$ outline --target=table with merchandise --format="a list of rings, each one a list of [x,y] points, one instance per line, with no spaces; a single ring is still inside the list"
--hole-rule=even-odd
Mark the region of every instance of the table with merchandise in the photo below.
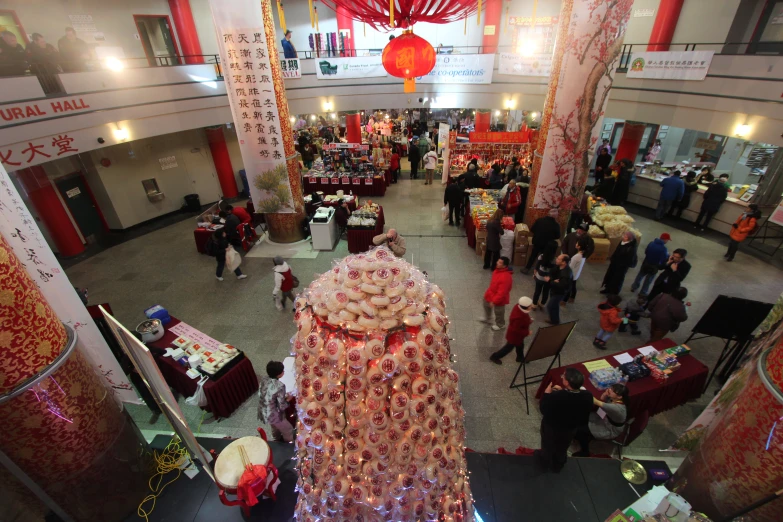
[[[383,233],[384,231],[385,220],[382,206],[373,203],[369,201],[353,212],[348,221],[347,237],[348,241],[348,249],[350,253],[360,253],[369,250],[373,245],[372,241],[374,237]]]

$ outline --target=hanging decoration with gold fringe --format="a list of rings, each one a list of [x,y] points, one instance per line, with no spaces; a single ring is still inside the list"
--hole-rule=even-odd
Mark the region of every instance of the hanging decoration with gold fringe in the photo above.
[[[310,15],[311,28],[315,28],[314,14],[313,12],[314,8],[313,4],[313,0],[308,0],[309,8],[309,17]]]
[[[278,16],[281,29],[284,35],[287,31],[285,18],[284,9],[282,1],[278,0],[277,4],[278,12]]]
[[[482,0],[478,0],[477,9],[477,26],[480,26],[481,24],[481,14],[482,4]]]
[[[374,29],[387,32],[398,28],[407,29],[420,22],[443,24],[459,21],[472,15],[482,8],[482,2],[474,0],[391,0],[387,3],[382,0],[321,0],[325,4],[336,12],[338,7],[345,9],[349,16],[355,20],[367,23]]]
[[[318,16],[317,7],[314,6],[313,8],[314,14],[315,26],[316,32],[319,32],[319,21]]]

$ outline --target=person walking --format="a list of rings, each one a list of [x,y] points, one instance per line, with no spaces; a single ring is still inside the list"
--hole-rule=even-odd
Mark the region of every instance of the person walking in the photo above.
[[[520,163],[517,157],[512,157],[511,161],[506,167],[504,173],[505,178],[507,183],[513,179],[517,178],[519,174]]]
[[[546,306],[549,316],[547,323],[554,325],[560,324],[560,304],[570,291],[573,279],[573,275],[569,265],[570,259],[567,254],[561,254],[556,258],[555,267],[550,273],[548,281],[550,285],[550,299]]]
[[[588,260],[594,251],[595,245],[593,238],[587,233],[589,226],[587,223],[581,223],[574,232],[572,232],[566,235],[562,242],[562,252],[567,254],[571,257],[575,256],[577,252],[577,243],[583,243],[583,258]]]
[[[620,297],[616,295],[609,295],[606,300],[597,306],[600,314],[600,328],[592,344],[601,350],[606,350],[606,343],[613,334],[623,322],[622,311],[619,306],[622,301]]]
[[[216,259],[217,263],[216,274],[217,281],[224,281],[222,275],[225,267],[227,250],[230,245],[229,241],[226,235],[225,227],[215,231],[206,246],[207,253],[213,255]],[[238,266],[234,271],[234,273],[239,280],[247,278],[247,275],[243,274],[240,268]]]
[[[410,179],[412,180],[417,179],[419,164],[421,160],[421,156],[419,152],[418,142],[419,142],[418,138],[415,135],[409,147],[408,158],[410,165]]]
[[[631,286],[631,291],[635,293],[641,285],[641,290],[640,295],[645,296],[649,293],[649,289],[658,271],[664,266],[669,256],[668,250],[665,245],[671,240],[671,236],[667,233],[663,233],[659,238],[656,238],[648,244],[645,250],[645,256],[638,273]]]
[[[490,285],[484,295],[483,303],[484,316],[479,322],[491,323],[493,311],[495,316],[495,323],[490,327],[494,331],[498,331],[505,327],[505,308],[508,303],[513,282],[512,276],[513,272],[510,268],[510,260],[505,256],[498,259],[495,270],[493,271]]]
[[[540,253],[549,241],[555,241],[561,239],[561,229],[559,224],[556,219],[558,215],[557,209],[551,209],[549,215],[544,216],[536,220],[531,228],[532,238],[532,247],[530,256],[525,267],[521,269],[521,273],[527,274]]]
[[[709,223],[713,217],[718,211],[728,196],[729,187],[728,182],[729,176],[726,174],[721,174],[718,179],[709,186],[703,195],[703,200],[699,214],[694,224],[694,228],[700,228],[703,233],[708,227]]]
[[[631,178],[635,167],[629,159],[622,159],[619,163],[619,170],[611,195],[607,200],[613,205],[624,205],[627,199],[630,188]]]
[[[577,292],[577,281],[580,276],[586,260],[584,254],[586,243],[585,241],[579,241],[576,246],[577,251],[573,256],[569,256],[570,258],[569,266],[571,269],[573,276],[573,280],[571,285],[570,292],[566,294],[561,302],[561,306],[565,306],[567,302],[574,303]]]
[[[429,152],[431,147],[430,142],[426,136],[426,125],[421,131],[422,133],[419,138],[418,144],[419,154],[422,162],[422,166],[424,169],[424,156]]]
[[[650,293],[647,297],[650,302],[659,294],[664,293],[670,294],[681,285],[682,281],[686,278],[691,268],[690,263],[685,259],[687,255],[687,250],[683,249],[676,249],[669,257],[667,261],[662,267],[662,271],[656,280]]]
[[[611,175],[611,171],[610,167],[613,158],[610,153],[603,147],[599,152],[599,153],[596,159],[596,164],[594,174],[596,185],[600,184],[606,175]]]
[[[396,257],[403,257],[406,252],[406,240],[400,235],[399,235],[395,229],[391,229],[385,234],[379,234],[373,238],[373,244],[377,246],[384,245],[388,247],[394,253]]]
[[[625,231],[622,236],[621,242],[617,247],[611,257],[609,266],[604,276],[600,293],[605,294],[613,294],[618,295],[621,291],[624,281],[628,269],[636,265],[636,257],[637,243],[634,235],[629,231]]]
[[[503,211],[498,209],[487,222],[486,227],[486,249],[484,259],[484,264],[483,269],[486,270],[496,266],[497,260],[499,259],[501,247],[500,238],[503,233],[501,221],[503,217]]]
[[[651,332],[646,344],[650,344],[664,338],[669,332],[676,331],[681,323],[688,319],[686,305],[683,301],[687,296],[688,293],[686,287],[679,287],[670,294],[662,293],[658,295],[649,303],[648,307],[651,319]]]
[[[293,427],[286,417],[285,412],[289,405],[285,384],[279,380],[284,376],[284,366],[282,362],[276,361],[270,361],[266,367],[267,376],[261,379],[258,392],[259,400],[257,415],[259,421],[270,425],[272,433],[272,440],[279,442],[293,442]]]
[[[534,276],[535,288],[533,298],[533,309],[539,308],[539,298],[541,298],[541,306],[545,306],[549,297],[550,285],[548,279],[555,263],[557,244],[555,241],[550,241],[545,247],[543,251],[538,255],[534,269]]]
[[[501,348],[490,356],[490,361],[498,365],[502,365],[502,358],[509,354],[512,350],[516,350],[516,362],[520,363],[524,361],[524,339],[530,335],[530,328],[532,321],[529,314],[532,309],[532,301],[529,297],[525,296],[519,299],[517,305],[513,307],[509,319],[509,324],[506,333],[506,344]]]
[[[434,146],[423,156],[424,165],[426,174],[425,185],[432,185],[433,181],[434,172],[437,166],[438,161],[438,157]]]
[[[226,235],[229,241],[238,252],[241,247],[241,240],[239,228],[241,221],[240,217],[236,214],[233,213],[233,205],[226,205],[225,210],[219,212],[219,217],[224,220],[224,228],[226,231]]]
[[[462,209],[462,204],[464,197],[464,188],[462,184],[459,180],[453,180],[451,183],[447,184],[444,194],[444,205],[448,204],[449,212],[449,225],[454,226],[456,221],[456,226],[459,228]]]
[[[640,295],[634,300],[628,300],[625,306],[624,313],[625,317],[617,330],[620,332],[625,332],[629,327],[632,335],[641,335],[638,325],[639,320],[643,317],[649,317],[649,313],[646,309],[647,301],[646,297]]]
[[[301,152],[303,164],[306,169],[311,169],[315,158],[315,154],[314,147],[309,143],[305,143],[303,147]]]
[[[675,202],[679,202],[683,198],[685,191],[685,185],[681,177],[681,172],[676,170],[668,177],[663,179],[660,183],[661,189],[657,206],[655,213],[655,220],[660,221],[669,210]]]
[[[567,462],[567,451],[579,427],[587,423],[594,404],[593,396],[588,390],[580,390],[584,383],[584,375],[575,368],[567,368],[563,374],[560,386],[553,383],[548,385],[540,402],[542,417],[540,429],[541,439],[541,449],[533,452],[539,466],[546,471],[560,472]]]
[[[398,177],[400,173],[400,155],[397,148],[396,143],[392,150],[392,153],[390,159],[390,169],[392,177],[392,183],[395,184],[398,182]]]
[[[279,311],[284,310],[287,298],[291,303],[292,311],[296,311],[293,306],[294,300],[293,290],[295,286],[295,278],[289,265],[283,260],[281,256],[275,256],[273,259],[274,266],[273,270],[274,274],[274,280],[275,284],[272,295],[275,301],[276,307]]]
[[[295,47],[291,41],[292,36],[292,32],[287,29],[284,35],[284,39],[281,40],[281,44],[284,52],[284,58],[289,59],[289,58],[294,59],[298,57]]]
[[[727,251],[724,257],[729,262],[733,261],[740,243],[756,230],[758,221],[761,217],[761,213],[758,208],[758,204],[750,204],[747,210],[737,218],[730,231],[730,240]]]
[[[689,171],[683,181],[684,183],[684,193],[682,199],[674,203],[669,210],[668,215],[671,217],[681,218],[683,212],[690,204],[692,193],[698,190],[698,184],[696,178],[696,171]]]

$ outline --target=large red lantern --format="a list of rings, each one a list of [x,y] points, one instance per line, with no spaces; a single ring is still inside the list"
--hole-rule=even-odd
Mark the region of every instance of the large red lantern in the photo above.
[[[404,78],[404,93],[415,92],[415,78],[426,75],[434,68],[436,61],[436,52],[430,43],[409,31],[405,31],[402,35],[391,40],[384,49],[382,55],[382,62],[385,69],[392,76]]]

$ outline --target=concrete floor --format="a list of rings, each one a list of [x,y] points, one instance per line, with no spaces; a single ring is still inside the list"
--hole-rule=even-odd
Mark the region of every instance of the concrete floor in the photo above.
[[[270,359],[282,360],[290,351],[289,341],[295,330],[290,312],[277,312],[272,301],[273,276],[271,259],[246,257],[241,268],[250,277],[240,282],[229,274],[222,283],[214,278],[215,259],[196,253],[192,233],[194,222],[187,220],[113,247],[66,270],[74,286],[89,288],[91,304],[110,303],[118,319],[131,329],[143,319],[143,309],[159,303],[179,318],[219,340],[238,346],[251,360],[260,375]],[[378,202],[384,206],[387,228],[394,227],[407,239],[407,259],[429,273],[429,278],[444,289],[448,297],[447,309],[452,325],[453,344],[466,414],[467,446],[475,450],[493,452],[502,446],[512,450],[518,446],[539,447],[540,412],[532,401],[530,416],[525,413],[524,398],[508,387],[517,368],[510,355],[502,367],[489,362],[488,356],[504,343],[504,332],[494,332],[479,322],[482,296],[490,280],[490,273],[481,269],[482,260],[468,247],[463,231],[441,221],[442,185],[424,186],[422,179],[411,183],[405,173],[399,184],[391,186]],[[643,232],[643,245],[666,230],[672,232],[671,248],[686,247],[693,268],[684,285],[689,289],[690,318],[671,338],[681,343],[717,295],[723,294],[773,303],[783,290],[783,279],[778,268],[740,252],[733,264],[723,261],[725,246],[713,240],[670,228],[663,224],[639,216],[635,225]],[[597,293],[606,265],[586,265],[580,279],[577,301],[562,312],[563,321],[578,320],[578,324],[562,355],[564,365],[639,346],[650,329],[646,322],[640,338],[618,333],[609,342],[609,350],[603,353],[591,345],[599,324],[595,307],[602,297]],[[629,455],[657,457],[682,432],[710,401],[716,384],[700,400],[652,418],[646,432],[625,452]],[[243,436],[253,434],[256,427],[256,398],[250,398],[231,418],[218,422],[195,407],[180,403],[193,432]],[[304,286],[331,266],[332,260],[347,256],[347,243],[341,240],[334,252],[321,252],[317,258],[288,261]],[[692,343],[693,354],[712,368],[723,344],[714,339]],[[170,430],[163,417],[151,426],[148,409],[131,404],[130,411],[143,430]],[[532,277],[515,272],[512,302],[533,292]],[[545,312],[535,312],[535,327],[544,326]],[[539,374],[547,366],[542,362],[531,364],[530,372]],[[627,279],[625,297],[629,297],[633,271]]]

